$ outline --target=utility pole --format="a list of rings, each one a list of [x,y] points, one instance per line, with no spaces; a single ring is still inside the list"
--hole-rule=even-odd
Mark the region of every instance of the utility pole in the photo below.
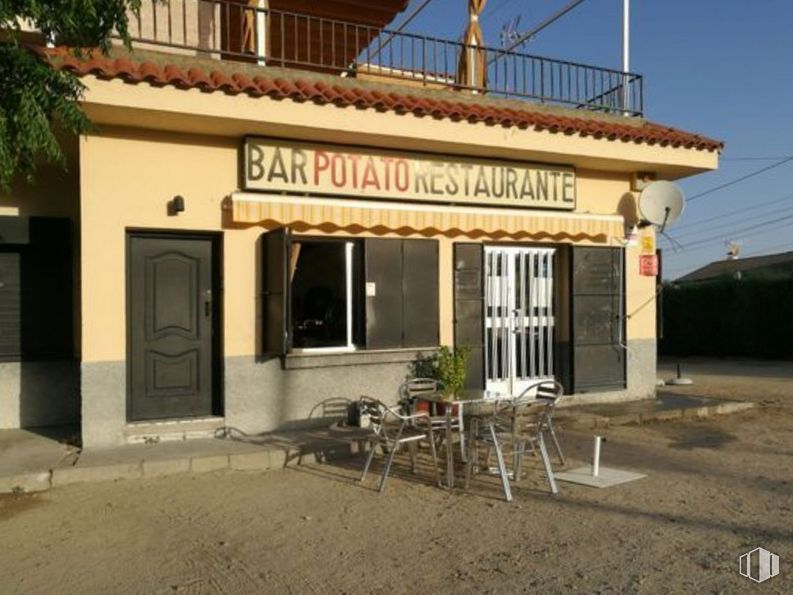
[[[622,56],[623,72],[627,74],[630,70],[630,0],[623,0],[623,47]]]
[[[623,0],[623,25],[622,58],[622,70],[624,74],[623,79],[623,108],[625,116],[630,116],[630,98],[629,85],[630,59],[630,0]]]

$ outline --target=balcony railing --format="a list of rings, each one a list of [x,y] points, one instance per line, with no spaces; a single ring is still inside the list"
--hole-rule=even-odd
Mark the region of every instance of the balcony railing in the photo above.
[[[370,80],[388,79],[435,89],[445,89],[503,98],[517,98],[584,109],[638,116],[643,114],[643,78],[637,74],[487,47],[476,47],[453,41],[309,15],[265,9],[262,1],[204,0],[145,0],[140,12],[132,17],[130,25],[134,44],[138,47],[168,48],[172,51],[264,65],[304,69]],[[463,53],[472,67],[461,71],[460,64]]]

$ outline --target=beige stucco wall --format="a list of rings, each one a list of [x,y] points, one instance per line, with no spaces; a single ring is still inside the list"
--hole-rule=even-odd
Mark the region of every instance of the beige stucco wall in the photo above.
[[[236,184],[237,169],[235,144],[232,140],[203,137],[187,138],[164,134],[138,132],[131,130],[114,130],[103,136],[84,137],[80,140],[81,172],[82,249],[83,312],[90,313],[83,322],[83,361],[109,361],[125,359],[126,346],[125,312],[126,304],[125,249],[125,230],[139,228],[202,231],[222,230],[221,200]],[[255,296],[254,243],[257,230],[233,232],[224,238],[224,273],[226,285],[235,289],[225,297],[226,355],[253,353],[254,327],[250,315]],[[186,202],[186,211],[178,216],[167,216],[167,202],[177,195],[182,195]]]
[[[91,314],[83,319],[83,360],[89,362],[124,360],[126,351],[125,304],[125,230],[130,229],[161,229],[223,232],[224,318],[224,348],[226,357],[255,354],[257,350],[257,259],[255,243],[263,228],[231,226],[222,208],[222,201],[238,187],[239,139],[116,128],[80,140],[81,174],[83,312]],[[578,174],[579,213],[615,214],[630,185],[629,175],[580,170]],[[443,236],[440,240],[440,288],[441,342],[452,343],[452,240]],[[638,249],[629,249],[626,254],[628,312],[652,297],[655,290],[655,278],[638,276]],[[651,338],[655,335],[654,305],[650,304],[628,322],[628,339]],[[187,210],[177,216],[168,216],[166,204],[176,195],[184,196]],[[613,238],[611,244],[616,246],[622,238]]]
[[[61,141],[66,160],[65,168],[59,164],[43,163],[38,166],[33,182],[17,180],[10,192],[0,192],[0,216],[41,216],[64,217],[77,221],[79,211],[79,174],[78,145],[76,137],[63,137]]]

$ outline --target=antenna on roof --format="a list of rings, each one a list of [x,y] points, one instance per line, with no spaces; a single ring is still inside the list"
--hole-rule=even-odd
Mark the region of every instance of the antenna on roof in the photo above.
[[[510,46],[520,39],[521,35],[518,30],[522,16],[518,14],[503,24],[500,34],[500,40],[502,49]],[[528,38],[523,42],[529,42],[532,38]]]
[[[490,59],[490,63],[494,62],[507,53],[515,49],[544,29],[571,11],[586,0],[572,0],[571,2],[533,28],[519,36],[516,40],[504,48],[504,53],[496,56]]]
[[[737,260],[740,256],[742,248],[743,240],[731,240],[724,243],[727,248],[727,252],[726,256],[732,260]]]

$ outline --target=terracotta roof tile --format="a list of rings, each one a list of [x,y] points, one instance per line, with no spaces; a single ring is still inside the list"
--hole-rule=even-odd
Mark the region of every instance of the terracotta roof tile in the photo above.
[[[173,84],[177,86],[186,88],[191,86],[191,81],[189,77],[182,69],[177,66],[170,64],[164,67],[163,71],[164,79],[169,84]]]
[[[139,65],[139,69],[138,76],[132,76],[129,78],[130,82],[146,81],[152,84],[163,84],[164,80],[162,77],[162,73],[158,65],[150,61],[146,61]],[[113,72],[106,68],[103,74],[108,77],[113,76]]]
[[[119,57],[107,56],[95,51],[84,51],[77,55],[67,48],[35,48],[56,68],[70,71],[79,76],[91,74],[101,78],[120,78],[130,83],[146,82],[156,86],[172,85],[181,88],[196,87],[208,92],[244,93],[257,97],[263,95],[276,99],[288,99],[393,111],[431,117],[525,129],[547,130],[553,133],[575,134],[616,141],[714,151],[722,150],[724,143],[696,134],[635,118],[627,123],[614,118],[565,115],[537,108],[526,101],[525,107],[512,104],[508,107],[480,96],[469,102],[434,95],[418,96],[411,92],[388,88],[375,89],[352,79],[345,79],[343,84],[329,84],[322,80],[312,80],[309,73],[295,71],[295,78],[287,78],[281,73],[274,77],[265,67],[250,76],[242,71],[228,73],[218,69],[209,71],[197,58],[194,65],[171,63],[159,64],[152,59],[136,59],[136,53]],[[231,63],[222,63],[225,68],[235,68]],[[161,60],[167,60],[167,55],[159,54]]]
[[[270,78],[261,76],[257,76],[253,79],[260,93],[271,96],[277,96],[280,92],[278,87]]]
[[[122,57],[114,60],[113,65],[115,70],[116,76],[120,76],[124,78],[128,78],[134,76],[136,72],[136,65],[132,61],[127,58]]]
[[[261,95],[256,85],[250,77],[242,73],[234,73],[231,77],[232,81],[240,91],[256,96]]]
[[[232,78],[225,73],[219,70],[213,70],[209,75],[214,85],[215,89],[231,93],[235,93],[239,90]]]
[[[187,75],[193,86],[208,90],[212,89],[212,82],[211,80],[202,69],[193,67],[188,70]]]

